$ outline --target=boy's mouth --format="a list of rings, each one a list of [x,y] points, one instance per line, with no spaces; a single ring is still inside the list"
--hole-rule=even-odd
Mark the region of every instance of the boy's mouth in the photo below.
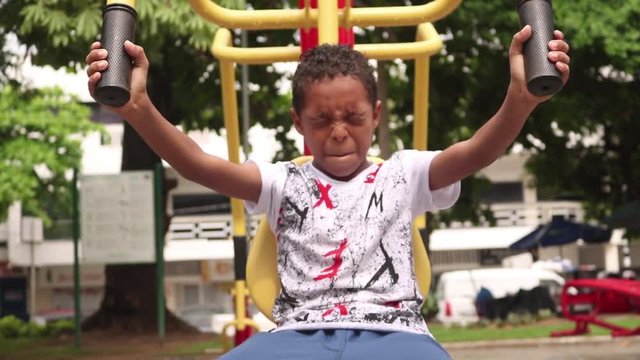
[[[348,153],[334,154],[328,154],[328,156],[333,157],[345,157],[350,155],[354,153],[352,152],[346,152]]]

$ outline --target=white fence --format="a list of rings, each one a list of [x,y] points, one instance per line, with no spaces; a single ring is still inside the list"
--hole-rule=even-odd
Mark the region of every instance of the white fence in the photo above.
[[[540,224],[548,223],[555,216],[562,216],[568,219],[580,222],[584,220],[584,212],[581,203],[568,201],[558,202],[516,203],[494,204],[490,206],[497,221],[496,226],[534,226]]]
[[[167,235],[167,241],[194,240],[226,240],[231,238],[233,230],[232,223],[232,216],[226,215],[209,215],[187,216],[174,216],[171,221]],[[260,217],[247,217],[247,223],[248,227],[247,232],[250,236],[254,235],[257,228]]]

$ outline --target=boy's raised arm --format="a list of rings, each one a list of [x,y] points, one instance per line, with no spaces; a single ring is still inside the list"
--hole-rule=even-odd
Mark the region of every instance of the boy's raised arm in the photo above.
[[[260,174],[257,166],[252,163],[242,164],[235,164],[223,159],[207,154],[190,138],[180,131],[164,118],[154,106],[148,96],[146,89],[146,82],[149,63],[142,47],[126,41],[125,49],[132,58],[133,62],[131,85],[131,98],[129,102],[121,107],[111,109],[127,120],[154,152],[169,163],[184,177],[226,195],[250,201],[257,202],[260,194],[261,186]],[[93,43],[86,59],[88,65],[87,72],[89,79],[88,84],[91,95],[95,98],[95,87],[102,73],[108,66],[106,50],[100,48],[100,42]]]
[[[536,97],[527,90],[524,69],[523,44],[531,37],[531,27],[528,25],[514,35],[509,51],[509,55],[511,79],[504,102],[494,116],[485,123],[470,139],[454,144],[436,156],[431,163],[429,174],[430,189],[435,190],[445,187],[462,179],[489,165],[502,155],[516,138],[530,114],[538,104],[549,99],[550,97]],[[548,59],[556,64],[556,68],[562,73],[563,83],[568,80],[570,59],[567,53],[570,47],[564,40],[563,34],[556,30],[555,35],[556,39],[549,43]]]

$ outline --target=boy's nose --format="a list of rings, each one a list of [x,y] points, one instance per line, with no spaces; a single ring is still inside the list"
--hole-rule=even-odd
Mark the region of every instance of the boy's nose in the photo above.
[[[343,141],[348,135],[348,133],[345,125],[343,124],[335,124],[334,126],[333,124],[331,135],[334,140],[339,141]]]

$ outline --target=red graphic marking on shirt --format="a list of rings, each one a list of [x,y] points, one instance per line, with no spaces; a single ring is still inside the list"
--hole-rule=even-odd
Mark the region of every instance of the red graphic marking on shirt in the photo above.
[[[328,252],[323,256],[328,257],[333,256],[333,261],[334,261],[332,265],[322,270],[322,274],[313,278],[317,281],[329,278],[334,278],[337,274],[338,270],[342,263],[342,252],[346,249],[347,245],[347,239],[344,239],[340,244],[340,246],[336,249]]]
[[[392,308],[400,309],[401,305],[399,301],[391,301],[384,303],[385,306],[394,307]]]
[[[278,226],[282,225],[282,217],[284,212],[284,208],[282,207],[280,207],[278,213],[279,214],[276,221],[276,225],[278,225]]]
[[[379,165],[378,163],[376,170],[368,174],[367,175],[365,180],[364,183],[373,183],[382,165],[382,163],[380,163]]]
[[[333,203],[329,197],[329,191],[331,188],[331,184],[323,185],[317,178],[316,181],[318,188],[320,192],[320,199],[315,203],[316,204],[312,207],[315,208],[319,206],[323,203],[325,203],[328,209],[333,209],[334,207]]]
[[[323,318],[331,314],[337,309],[339,312],[341,316],[343,316],[347,315],[347,309],[345,305],[343,304],[337,304],[332,308],[324,312],[322,315]]]

